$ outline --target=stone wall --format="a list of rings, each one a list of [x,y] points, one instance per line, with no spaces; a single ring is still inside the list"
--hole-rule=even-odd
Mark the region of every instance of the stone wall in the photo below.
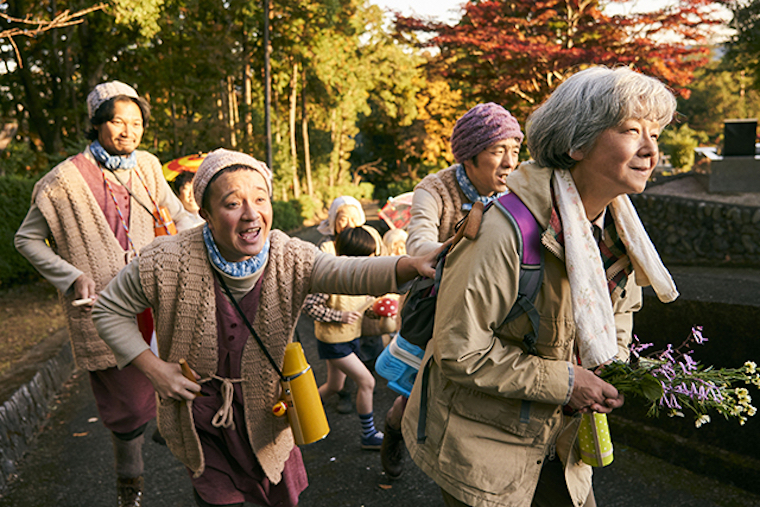
[[[23,385],[6,401],[0,407],[0,496],[9,483],[16,476],[16,464],[33,443],[37,433],[49,415],[49,405],[64,383],[71,375],[74,368],[74,363],[70,345],[68,340],[56,356],[44,363],[31,380]]]
[[[760,267],[760,207],[738,205],[715,202],[708,202],[680,197],[651,194],[632,195],[631,199],[647,231],[665,263],[714,266],[719,265]]]

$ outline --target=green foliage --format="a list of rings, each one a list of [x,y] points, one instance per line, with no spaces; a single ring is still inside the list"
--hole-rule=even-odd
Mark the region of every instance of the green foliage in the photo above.
[[[36,175],[49,168],[48,158],[45,154],[33,151],[30,144],[25,142],[19,142],[15,140],[8,144],[5,150],[0,151],[0,175],[10,175],[23,176]]]
[[[700,136],[698,132],[690,128],[688,124],[683,124],[677,128],[669,128],[664,130],[659,139],[659,144],[663,152],[669,156],[671,165],[675,168],[685,172],[691,170],[695,159],[695,154],[694,150],[699,144],[699,140]]]
[[[37,272],[26,259],[17,252],[14,246],[14,235],[25,217],[29,207],[33,188],[36,181],[32,179],[15,176],[0,176],[0,285],[4,285],[27,282],[38,277]]]
[[[327,189],[325,195],[325,203],[329,205],[335,198],[342,196],[350,196],[355,198],[360,201],[365,200],[372,200],[375,186],[367,182],[363,182],[358,185],[340,185]]]
[[[751,87],[751,80],[743,70],[734,70],[730,68],[727,61],[716,59],[696,72],[694,81],[688,86],[689,98],[678,97],[678,111],[684,116],[691,127],[708,135],[708,142],[716,143],[723,133],[724,119],[756,118],[760,113],[760,93]]]
[[[404,193],[412,191],[414,187],[420,181],[409,178],[405,178],[401,180],[392,182],[383,188],[376,188],[374,197],[383,203],[390,197],[395,197]]]
[[[273,215],[273,221],[272,228],[287,231],[293,230],[298,228],[304,223],[300,216],[301,214],[301,207],[299,202],[295,200],[288,201],[272,201]]]
[[[160,29],[158,24],[161,8],[164,4],[164,0],[113,0],[111,7],[117,23],[125,25],[136,25],[143,36],[150,37],[156,34]]]
[[[314,219],[324,206],[320,199],[306,195],[301,195],[297,200],[300,207],[300,217],[302,222]]]

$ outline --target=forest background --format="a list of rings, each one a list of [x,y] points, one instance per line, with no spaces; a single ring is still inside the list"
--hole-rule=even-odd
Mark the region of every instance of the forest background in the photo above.
[[[12,248],[12,236],[27,211],[32,184],[55,164],[86,147],[86,94],[98,83],[115,78],[134,86],[152,104],[152,117],[141,146],[165,161],[221,147],[240,150],[266,161],[265,94],[267,79],[271,87],[271,129],[275,194],[275,226],[288,230],[315,216],[339,194],[380,200],[410,190],[424,176],[454,163],[448,142],[455,120],[476,103],[491,101],[504,105],[524,125],[529,115],[565,78],[590,65],[627,65],[664,81],[679,97],[679,119],[661,136],[661,147],[676,170],[691,170],[697,144],[720,144],[724,119],[756,117],[760,109],[758,89],[760,38],[756,24],[760,2],[679,0],[643,13],[628,8],[637,2],[602,0],[501,0],[464,2],[459,20],[446,23],[388,13],[365,0],[114,0],[104,5],[87,0],[0,0],[0,135],[0,284],[15,284],[35,275],[31,268]],[[269,44],[264,44],[264,14],[267,1]],[[73,16],[71,23],[49,23],[62,15]],[[271,73],[264,73],[265,52],[269,52]]]

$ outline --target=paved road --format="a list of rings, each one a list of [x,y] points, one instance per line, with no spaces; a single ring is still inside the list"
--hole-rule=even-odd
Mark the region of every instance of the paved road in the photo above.
[[[108,433],[99,420],[86,375],[78,370],[55,403],[49,422],[39,436],[36,445],[18,466],[19,476],[0,503],[0,507],[48,507],[115,506],[115,493],[111,446]],[[311,484],[301,497],[301,505],[307,507],[443,507],[437,487],[409,462],[408,474],[392,483],[383,475],[378,452],[362,451],[359,445],[359,421],[355,415],[338,415],[334,399],[326,408],[332,431],[326,439],[302,449]],[[595,474],[595,488],[600,507],[680,506],[697,507],[739,507],[760,506],[760,497],[672,466],[633,449],[617,446],[613,464]],[[164,447],[150,441],[145,444],[146,476],[145,507],[190,507],[194,506],[189,480],[184,469]],[[303,318],[298,327],[307,355],[312,362],[319,383],[325,379],[325,365],[317,359],[311,323]],[[385,414],[395,396],[378,377],[375,407],[377,414]]]

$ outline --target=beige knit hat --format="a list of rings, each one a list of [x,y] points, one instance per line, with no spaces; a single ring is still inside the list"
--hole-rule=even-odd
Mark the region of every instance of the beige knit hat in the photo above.
[[[207,186],[213,176],[223,169],[235,165],[242,165],[250,168],[260,173],[265,178],[270,198],[272,195],[272,172],[264,163],[244,153],[232,151],[221,148],[209,153],[205,158],[199,167],[193,180],[193,190],[195,199],[199,206],[202,206],[203,198]]]
[[[112,82],[102,83],[96,86],[90,93],[87,98],[88,116],[91,119],[101,104],[116,96],[122,95],[134,98],[139,98],[138,94],[134,88],[120,81],[110,81]]]

